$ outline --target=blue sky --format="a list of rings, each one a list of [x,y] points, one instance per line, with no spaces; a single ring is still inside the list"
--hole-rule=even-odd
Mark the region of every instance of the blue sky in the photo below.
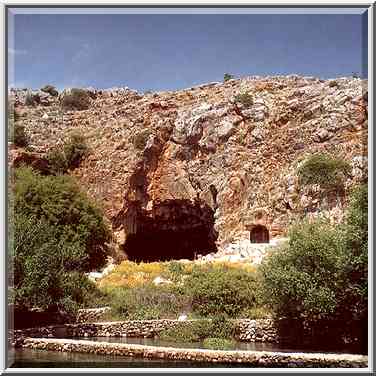
[[[178,15],[132,14],[17,14],[14,18],[14,32],[9,33],[9,63],[10,83],[16,86],[38,88],[46,84],[52,84],[59,88],[92,86],[98,88],[120,87],[125,86],[142,91],[149,90],[173,90],[213,81],[221,81],[225,72],[238,76],[296,74],[326,78],[350,75],[354,72],[362,75],[366,66],[362,66],[362,47],[366,46],[366,29],[363,24],[365,16],[346,14],[296,14],[292,15],[274,14],[269,15],[251,14],[182,14]]]

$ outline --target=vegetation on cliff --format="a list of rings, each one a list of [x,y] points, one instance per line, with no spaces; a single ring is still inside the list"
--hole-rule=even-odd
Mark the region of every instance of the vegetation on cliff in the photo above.
[[[73,169],[78,167],[82,161],[89,153],[89,149],[86,143],[85,137],[81,133],[73,132],[65,142],[62,146],[58,146],[54,148],[48,153],[47,158],[51,172],[54,174],[62,174],[67,173],[69,169]]]

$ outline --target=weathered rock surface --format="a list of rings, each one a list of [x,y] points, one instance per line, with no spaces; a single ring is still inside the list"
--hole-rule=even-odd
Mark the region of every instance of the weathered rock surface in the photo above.
[[[17,111],[23,115],[19,118],[30,135],[33,150],[43,157],[48,150],[62,141],[71,130],[82,130],[93,153],[73,173],[94,199],[104,207],[106,215],[112,222],[117,238],[124,241],[156,216],[165,216],[166,223],[176,223],[175,231],[183,231],[166,207],[182,211],[178,200],[185,203],[184,210],[191,211],[187,218],[199,226],[194,206],[211,208],[213,221],[213,236],[220,251],[232,244],[249,238],[249,233],[257,221],[258,210],[262,207],[265,225],[271,238],[283,236],[288,225],[308,212],[313,216],[323,212],[336,221],[341,219],[346,202],[332,196],[321,202],[319,189],[304,190],[297,184],[296,167],[306,156],[318,152],[327,152],[345,159],[353,166],[352,176],[346,182],[346,190],[366,177],[367,171],[367,153],[368,101],[365,95],[367,82],[353,78],[339,78],[334,81],[295,76],[248,77],[223,83],[212,83],[174,92],[168,91],[142,95],[127,88],[104,90],[91,89],[92,104],[89,110],[62,112],[58,97],[38,91],[39,97],[48,96],[48,101],[30,106],[25,105],[26,91],[11,91]],[[240,92],[249,92],[253,97],[253,103],[248,109],[237,105],[232,99]],[[146,130],[150,133],[144,148],[139,149],[133,144],[134,136]],[[206,219],[205,210],[201,211],[203,223]],[[45,112],[49,118],[43,120]]]

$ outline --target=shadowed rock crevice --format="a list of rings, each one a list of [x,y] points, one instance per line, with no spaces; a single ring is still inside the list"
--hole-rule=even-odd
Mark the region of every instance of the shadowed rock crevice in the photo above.
[[[123,248],[130,260],[140,262],[140,261],[147,262],[186,259],[193,259],[199,254],[203,255],[217,251],[215,241],[217,238],[217,234],[213,227],[214,223],[213,210],[207,205],[199,201],[193,203],[188,200],[169,200],[158,204],[156,204],[151,211],[139,210],[135,214],[133,231],[129,231]]]

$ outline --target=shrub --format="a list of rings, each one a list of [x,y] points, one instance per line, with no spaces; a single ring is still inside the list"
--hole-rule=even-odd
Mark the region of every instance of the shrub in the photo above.
[[[343,255],[339,252],[341,239],[337,229],[322,220],[313,224],[306,222],[298,225],[291,230],[289,244],[275,252],[261,265],[261,271],[263,278],[265,303],[271,306],[278,315],[296,318],[308,317],[312,318],[319,314],[332,314],[336,307],[336,288],[333,277],[339,274],[344,264]]]
[[[210,335],[210,330],[211,326],[209,321],[197,321],[193,322],[185,322],[179,323],[168,329],[162,330],[159,334],[160,339],[176,342],[194,342],[199,341],[206,337]]]
[[[91,270],[100,267],[104,265],[108,249],[107,243],[110,239],[110,231],[108,225],[106,224],[102,213],[79,187],[71,177],[67,176],[42,176],[29,168],[20,168],[15,170],[14,199],[14,207],[15,213],[24,215],[33,216],[38,219],[45,220],[52,225],[56,226],[59,236],[67,241],[81,244],[84,248],[88,257],[83,266],[83,270]]]
[[[74,314],[78,307],[84,305],[86,295],[94,290],[94,286],[83,274],[78,271],[85,262],[87,257],[84,247],[78,242],[74,240],[69,240],[62,236],[58,228],[47,221],[31,215],[16,212],[9,226],[10,233],[9,237],[10,273],[12,277],[13,302],[19,307],[49,309],[54,306],[59,310]]]
[[[120,319],[136,319],[134,320],[149,319],[177,318],[178,314],[183,311],[187,304],[187,298],[166,289],[159,288],[151,285],[147,285],[142,287],[136,287],[131,289],[125,288],[106,289],[112,309],[116,317]]]
[[[368,272],[367,261],[368,234],[367,229],[367,192],[366,187],[360,187],[353,194],[350,206],[344,224],[334,225],[321,221],[313,223],[302,223],[291,230],[289,244],[266,258],[261,266],[262,283],[264,300],[275,312],[279,316],[284,316],[290,319],[297,319],[305,323],[306,327],[319,329],[315,334],[324,332],[319,324],[325,321],[329,322],[328,327],[340,331],[336,336],[349,335],[354,339],[366,336],[367,318],[367,294],[368,290],[367,281]]]
[[[234,332],[234,325],[232,321],[228,320],[227,315],[223,314],[219,314],[212,318],[211,323],[211,335],[212,337],[221,338],[230,338],[233,336]]]
[[[45,85],[45,86],[41,88],[41,91],[48,93],[53,96],[58,96],[58,92],[54,86],[50,85]]]
[[[228,81],[232,79],[234,79],[234,75],[228,74],[230,73],[225,73],[224,76],[224,82]]]
[[[203,346],[205,349],[220,350],[231,350],[235,349],[235,342],[233,341],[221,338],[206,338],[203,342]]]
[[[248,93],[240,93],[235,96],[234,101],[235,103],[239,103],[246,107],[250,107],[253,105],[254,101],[252,95],[251,95]]]
[[[56,174],[61,174],[66,173],[69,169],[73,169],[78,167],[83,159],[89,154],[89,150],[85,140],[84,136],[78,133],[72,133],[69,139],[64,143],[63,147],[57,147],[51,150],[47,156],[48,161],[52,172]]]
[[[14,138],[13,140],[14,144],[20,147],[24,147],[28,146],[29,142],[29,139],[26,133],[25,128],[24,126],[19,124],[16,121],[14,124],[13,136]]]
[[[338,188],[342,186],[345,179],[350,174],[350,167],[347,162],[339,158],[335,158],[325,154],[316,154],[309,157],[298,169],[298,174],[300,185],[310,185],[317,184],[326,189]]]
[[[134,136],[132,141],[135,148],[141,150],[145,148],[147,141],[151,133],[152,132],[148,129],[144,129],[144,130],[138,133]]]
[[[256,302],[255,295],[255,288],[256,280],[254,274],[241,269],[229,268],[223,267],[210,267],[206,270],[199,268],[195,268],[189,276],[185,280],[183,288],[186,294],[192,296],[192,308],[198,313],[204,316],[216,315],[222,313],[226,314],[231,317],[238,316],[243,309],[254,306]]]
[[[23,147],[27,147],[29,144],[29,138],[25,130],[25,127],[19,123],[20,116],[15,110],[13,101],[8,104],[8,141],[13,142],[16,146]]]
[[[85,138],[82,134],[76,133],[72,133],[68,141],[64,145],[63,149],[68,163],[69,168],[73,168],[78,167],[82,160],[87,156],[89,151],[86,143]]]
[[[29,138],[25,130],[25,127],[18,122],[16,118],[16,114],[13,112],[14,113],[9,113],[8,141],[13,142],[16,146],[21,147],[27,147],[29,144]]]
[[[58,175],[64,174],[68,171],[69,167],[69,166],[65,153],[64,153],[62,148],[56,147],[49,151],[47,155],[48,165],[49,163],[49,169],[53,174]]]
[[[69,91],[65,93],[62,98],[61,104],[63,108],[63,109],[70,110],[86,110],[89,108],[91,103],[91,99],[89,94],[86,90],[77,88],[74,88]]]
[[[361,185],[352,192],[349,208],[346,215],[346,219],[343,227],[344,237],[343,241],[344,243],[346,266],[345,271],[344,282],[346,289],[341,290],[341,315],[344,315],[350,319],[359,319],[367,322],[368,288],[368,194],[366,185]]]
[[[161,339],[179,342],[185,342],[200,341],[210,337],[213,337],[225,339],[231,339],[234,332],[234,327],[233,323],[221,317],[219,320],[198,320],[179,323],[168,329],[163,330],[159,335]]]

